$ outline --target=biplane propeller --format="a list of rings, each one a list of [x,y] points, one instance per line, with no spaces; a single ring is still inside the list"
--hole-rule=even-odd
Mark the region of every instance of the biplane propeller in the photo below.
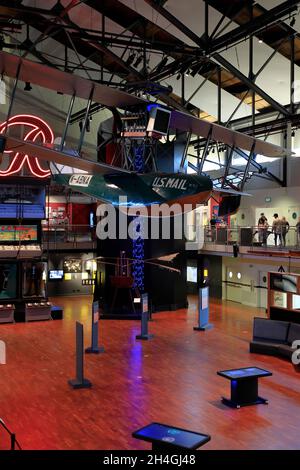
[[[182,208],[186,204],[191,209],[206,201],[216,192],[224,196],[234,196],[234,204],[225,204],[229,211],[235,210],[239,205],[240,196],[246,193],[228,189],[214,189],[210,177],[199,174],[190,174],[176,173],[172,174],[156,173],[141,174],[117,167],[83,158],[80,153],[81,144],[76,156],[64,148],[64,137],[60,146],[34,143],[10,136],[6,128],[2,135],[2,151],[7,152],[17,151],[36,158],[82,171],[82,174],[57,173],[53,175],[54,181],[107,203],[126,209],[159,205],[163,204],[172,205],[177,202]],[[88,100],[86,119],[87,119],[89,106],[93,101],[110,108],[130,109],[137,106],[147,108],[148,101],[127,93],[57,69],[53,68],[1,51],[0,56],[0,75],[15,78],[15,91],[18,80],[31,83],[73,97],[78,97]],[[171,110],[169,125],[171,129],[188,132],[205,138],[209,142],[218,142],[250,152],[250,159],[255,153],[271,157],[281,157],[290,154],[287,150],[272,144],[176,110]],[[65,131],[69,127],[70,111],[67,117]]]

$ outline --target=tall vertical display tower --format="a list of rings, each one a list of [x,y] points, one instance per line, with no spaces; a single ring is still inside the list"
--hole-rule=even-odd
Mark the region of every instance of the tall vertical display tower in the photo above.
[[[9,305],[14,312],[10,320],[22,321],[34,318],[33,312],[39,312],[38,319],[43,318],[43,311],[47,312],[45,318],[49,317],[49,303],[47,303],[47,258],[43,255],[42,238],[42,221],[45,217],[46,197],[46,189],[49,184],[51,174],[48,168],[41,166],[37,158],[22,154],[16,151],[11,151],[3,154],[0,169],[0,309],[7,309]],[[8,127],[13,127],[12,131],[25,140],[37,140],[41,136],[46,142],[53,143],[53,133],[47,124],[36,116],[21,115],[12,117],[0,126],[0,134]]]

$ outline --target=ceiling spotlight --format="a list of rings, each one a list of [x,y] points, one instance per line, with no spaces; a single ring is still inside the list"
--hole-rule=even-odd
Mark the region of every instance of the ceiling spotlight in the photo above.
[[[179,80],[181,78],[181,74],[180,73],[176,76],[176,80]]]
[[[261,38],[259,38],[258,41],[260,44],[263,43],[263,39]]]
[[[87,119],[86,128],[86,132],[90,132],[90,118]]]
[[[290,22],[290,26],[293,27],[294,27],[294,26],[296,22],[295,16],[293,16]]]
[[[291,137],[295,137],[295,132],[294,129],[291,133]]]
[[[24,91],[31,91],[32,89],[30,82],[26,82],[25,84]]]
[[[82,133],[83,126],[83,122],[81,120],[79,123],[79,128]]]

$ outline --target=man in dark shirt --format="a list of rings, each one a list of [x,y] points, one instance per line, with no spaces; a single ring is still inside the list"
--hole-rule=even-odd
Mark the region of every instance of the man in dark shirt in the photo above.
[[[258,222],[258,231],[259,241],[262,245],[266,245],[267,243],[268,228],[268,224],[266,216],[265,217],[264,213],[261,213]]]
[[[273,215],[274,219],[272,226],[272,231],[274,234],[274,241],[276,247],[277,245],[277,238],[279,238],[280,246],[282,245],[282,241],[281,226],[281,221],[279,218],[277,213],[276,213]]]

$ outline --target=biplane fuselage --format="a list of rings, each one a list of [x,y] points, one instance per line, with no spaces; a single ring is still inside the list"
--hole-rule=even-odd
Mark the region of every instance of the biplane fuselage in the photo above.
[[[210,198],[213,187],[211,179],[207,176],[189,175],[176,173],[170,174],[161,173],[141,174],[132,173],[126,174],[110,174],[102,175],[80,174],[77,173],[73,174],[60,174],[54,175],[54,179],[55,183],[70,187],[72,189],[88,195],[106,203],[127,208],[149,207],[149,206],[166,204],[170,205],[179,204],[182,209],[189,210],[194,209],[197,205],[205,202]]]

